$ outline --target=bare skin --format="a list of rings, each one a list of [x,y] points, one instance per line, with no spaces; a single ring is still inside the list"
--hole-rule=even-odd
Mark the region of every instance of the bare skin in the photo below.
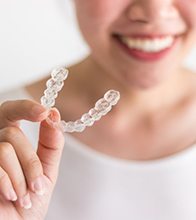
[[[170,155],[189,147],[195,143],[196,139],[195,131],[196,127],[195,107],[196,105],[196,74],[188,70],[181,69],[182,76],[178,82],[169,93],[166,90],[169,102],[162,101],[162,97],[158,105],[154,105],[154,99],[149,99],[147,106],[150,108],[145,107],[146,103],[136,103],[133,99],[128,102],[122,95],[121,100],[111,113],[91,127],[86,129],[83,133],[77,133],[71,134],[76,138],[90,147],[100,152],[119,158],[128,159],[143,160],[156,159]],[[79,117],[85,112],[92,107],[96,100],[101,97],[108,88],[116,88],[117,84],[113,81],[110,87],[103,83],[94,84],[93,89],[89,84],[95,76],[91,73],[87,71],[89,67],[84,66],[89,62],[85,61],[81,63],[69,68],[70,74],[56,102],[56,107],[60,110],[63,120],[74,120]],[[27,90],[35,100],[39,101],[40,97],[45,89],[45,79],[26,87]],[[98,77],[98,82],[101,82],[101,77]]]

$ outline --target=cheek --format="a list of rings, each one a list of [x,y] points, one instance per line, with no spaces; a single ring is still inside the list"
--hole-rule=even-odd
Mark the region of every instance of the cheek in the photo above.
[[[76,11],[78,23],[83,36],[87,43],[93,51],[95,50],[99,50],[99,48],[104,46],[104,48],[106,48],[108,43],[108,39],[110,32],[110,28],[112,25],[114,21],[114,20],[119,16],[115,14],[120,10],[116,8],[118,4],[114,4],[114,0],[75,0]],[[118,1],[122,1],[120,0],[115,0]]]
[[[107,14],[106,12],[107,10],[107,5],[109,1],[105,3],[104,2],[103,0],[75,0],[76,5],[76,9],[79,22],[95,23],[99,23],[103,20],[104,21]]]
[[[178,6],[182,15],[182,16],[189,27],[190,27],[194,29],[196,29],[196,0],[178,0],[177,3],[178,1]]]
[[[94,27],[94,31],[96,31],[95,27],[96,28],[100,29],[101,28],[109,26],[118,17],[121,12],[121,7],[122,9],[128,0],[125,0],[122,4],[122,0],[115,0],[115,4],[113,0],[75,0],[75,3],[78,20],[81,25],[84,26]]]

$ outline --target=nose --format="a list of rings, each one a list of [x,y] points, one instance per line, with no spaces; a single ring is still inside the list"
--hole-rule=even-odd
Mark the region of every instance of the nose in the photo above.
[[[142,22],[143,23],[158,22],[162,20],[169,20],[174,19],[179,16],[179,13],[177,8],[175,4],[175,0],[136,0],[131,2],[127,10],[127,14],[128,18],[132,21]]]

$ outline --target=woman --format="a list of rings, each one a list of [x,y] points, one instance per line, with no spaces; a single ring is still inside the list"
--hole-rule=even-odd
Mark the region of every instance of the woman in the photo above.
[[[196,94],[196,74],[182,67],[183,60],[195,43],[196,33],[196,0],[190,0],[124,0],[114,1],[110,0],[75,0],[76,13],[81,31],[91,50],[90,55],[83,61],[69,68],[70,74],[56,103],[57,108],[49,111],[38,104],[45,88],[46,78],[19,90],[2,95],[4,100],[12,98],[31,98],[35,101],[25,100],[7,101],[0,106],[0,164],[0,186],[1,192],[0,215],[1,219],[11,220],[16,219],[44,219],[48,209],[47,219],[91,220],[102,219],[132,219],[136,220],[151,219],[166,219],[191,220],[196,218],[195,204],[196,200],[195,141],[196,120],[195,116]],[[111,112],[93,126],[81,133],[65,134],[65,144],[62,133],[48,122],[48,117],[53,121],[59,121],[60,117],[66,121],[74,120],[93,106],[96,100],[104,94],[110,88],[120,91],[121,99],[117,106]],[[19,127],[19,123],[22,119],[35,122],[41,122],[37,154],[33,151],[28,139]],[[53,197],[51,197],[56,181],[63,145],[65,145],[61,164],[60,173]],[[29,133],[35,136],[37,130],[32,128]]]

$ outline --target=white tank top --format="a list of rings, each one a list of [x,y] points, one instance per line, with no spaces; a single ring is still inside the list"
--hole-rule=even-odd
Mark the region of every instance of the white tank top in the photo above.
[[[124,160],[111,157],[96,151],[72,137],[70,134],[65,134],[65,146],[61,162],[59,176],[48,212],[46,220],[147,220],[196,220],[196,145],[191,146],[187,149],[173,155],[160,159],[145,162]],[[31,141],[36,146],[38,134],[38,124],[29,122],[22,121],[22,128]],[[26,98],[31,98],[23,89],[17,89],[0,95],[0,100]]]

